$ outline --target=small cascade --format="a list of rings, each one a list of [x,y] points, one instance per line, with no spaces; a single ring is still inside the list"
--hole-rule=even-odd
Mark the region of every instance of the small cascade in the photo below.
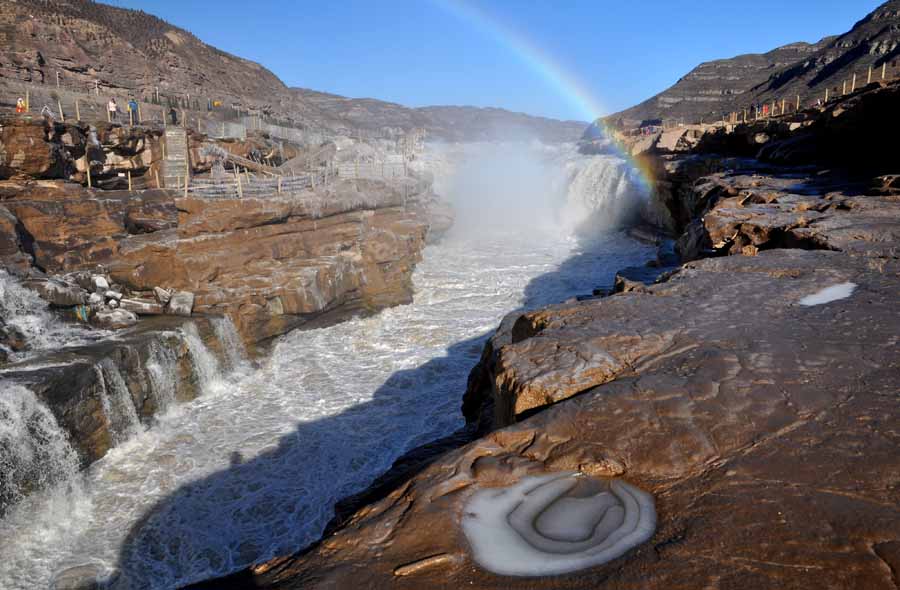
[[[177,387],[177,358],[173,347],[163,345],[160,341],[154,340],[150,346],[150,353],[146,365],[146,369],[157,406],[157,412],[162,413],[171,408],[175,403]]]
[[[0,268],[0,329],[5,324],[19,333],[24,340],[26,347],[15,352],[0,343],[0,347],[10,361],[22,360],[40,351],[45,350],[85,344],[98,339],[109,333],[103,330],[94,330],[81,325],[64,321],[52,311],[50,305],[38,296],[36,292],[26,287],[15,277],[4,270]]]
[[[634,220],[640,209],[648,200],[649,188],[637,169],[624,159],[611,155],[595,155],[576,159],[567,163],[567,176],[565,190],[565,202],[562,213],[563,224],[585,234],[593,235],[600,231],[616,229]]]
[[[190,355],[194,372],[197,378],[202,391],[206,392],[218,380],[220,373],[220,369],[218,361],[215,357],[204,344],[195,325],[191,324],[187,324],[179,329],[182,333]]]
[[[20,332],[30,348],[44,348],[51,344],[51,326],[54,320],[47,303],[40,299],[37,294],[21,285],[19,281],[4,270],[0,270],[0,317],[8,324]],[[17,355],[11,354],[11,358],[16,359]]]
[[[109,359],[102,359],[95,368],[101,387],[101,400],[103,408],[109,422],[114,445],[118,445],[141,432],[142,428],[131,394],[117,366]]]
[[[242,340],[235,326],[229,317],[210,318],[211,324],[225,356],[228,370],[236,370],[243,366],[248,357],[246,349]]]
[[[0,393],[0,476],[0,514],[32,491],[49,488],[71,480],[76,475],[79,465],[77,454],[70,444],[67,437],[48,408],[28,389],[19,385],[4,385]]]

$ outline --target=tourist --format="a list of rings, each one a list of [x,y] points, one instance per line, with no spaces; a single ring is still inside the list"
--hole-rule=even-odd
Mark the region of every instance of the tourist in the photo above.
[[[115,98],[110,98],[107,108],[108,108],[109,118],[110,121],[117,121],[118,111],[118,106],[116,102]]]
[[[26,104],[23,98],[19,97],[17,100],[15,112],[18,113],[25,113],[27,109],[26,108]]]
[[[178,124],[177,113],[176,109],[174,107],[170,107],[169,112],[170,121],[172,125],[176,125]]]
[[[131,98],[128,103],[128,110],[130,114],[130,118],[133,125],[137,120],[138,104],[134,98]]]

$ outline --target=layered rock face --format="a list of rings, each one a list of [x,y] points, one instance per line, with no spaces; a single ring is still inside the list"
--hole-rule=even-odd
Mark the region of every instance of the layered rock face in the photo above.
[[[410,453],[367,494],[348,504],[319,543],[299,554],[272,560],[201,587],[230,588],[601,588],[895,588],[900,559],[900,459],[897,449],[900,306],[900,199],[896,174],[885,175],[885,164],[826,173],[818,168],[784,168],[728,153],[654,154],[662,182],[656,186],[656,201],[688,262],[650,286],[621,281],[620,293],[508,316],[486,347],[481,361],[472,373],[462,407],[469,426],[453,441]],[[463,524],[479,517],[471,506],[530,477],[567,472],[626,481],[653,496],[658,525],[650,540],[607,563],[552,577],[496,576],[473,551]],[[800,137],[821,137],[815,125],[759,142],[763,152]],[[878,126],[845,127],[846,138],[873,137]],[[846,104],[852,121],[865,107]],[[531,562],[520,571],[541,570]]]
[[[41,270],[59,273],[104,266],[116,282],[135,294],[152,296],[154,287],[195,293],[194,312],[231,316],[249,345],[267,340],[321,315],[338,316],[381,308],[410,300],[411,273],[424,244],[429,223],[426,207],[431,198],[428,186],[412,183],[405,197],[400,187],[372,181],[338,183],[329,193],[267,199],[213,200],[175,197],[167,191],[89,191],[75,185],[39,180],[5,187],[10,191],[2,206],[15,218],[13,239]]]
[[[866,82],[868,68],[875,70],[875,79],[880,78],[880,68],[887,63],[894,76],[900,51],[900,1],[889,0],[858,22],[845,34],[825,38],[815,43],[793,43],[762,54],[748,54],[701,64],[665,91],[635,106],[610,116],[607,121],[637,121],[662,118],[684,118],[689,122],[695,122],[702,117],[721,117],[722,113],[742,110],[752,104],[769,102],[799,95],[805,103],[812,99],[824,97],[826,87],[834,97],[843,91],[843,83],[858,75],[858,88]]]

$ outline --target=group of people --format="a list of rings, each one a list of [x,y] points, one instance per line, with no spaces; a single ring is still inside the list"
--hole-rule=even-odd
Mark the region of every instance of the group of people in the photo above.
[[[109,113],[109,119],[114,122],[118,121],[119,108],[115,98],[111,97],[107,105],[107,109]],[[127,111],[129,114],[129,118],[132,123],[136,121],[138,117],[138,104],[134,98],[131,98],[127,104]]]

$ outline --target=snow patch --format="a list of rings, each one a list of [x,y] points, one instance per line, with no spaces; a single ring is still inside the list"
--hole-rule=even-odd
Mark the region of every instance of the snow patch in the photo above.
[[[806,296],[799,301],[800,305],[807,306],[812,306],[824,304],[834,301],[850,297],[857,286],[855,283],[849,282],[829,286],[811,295]]]

